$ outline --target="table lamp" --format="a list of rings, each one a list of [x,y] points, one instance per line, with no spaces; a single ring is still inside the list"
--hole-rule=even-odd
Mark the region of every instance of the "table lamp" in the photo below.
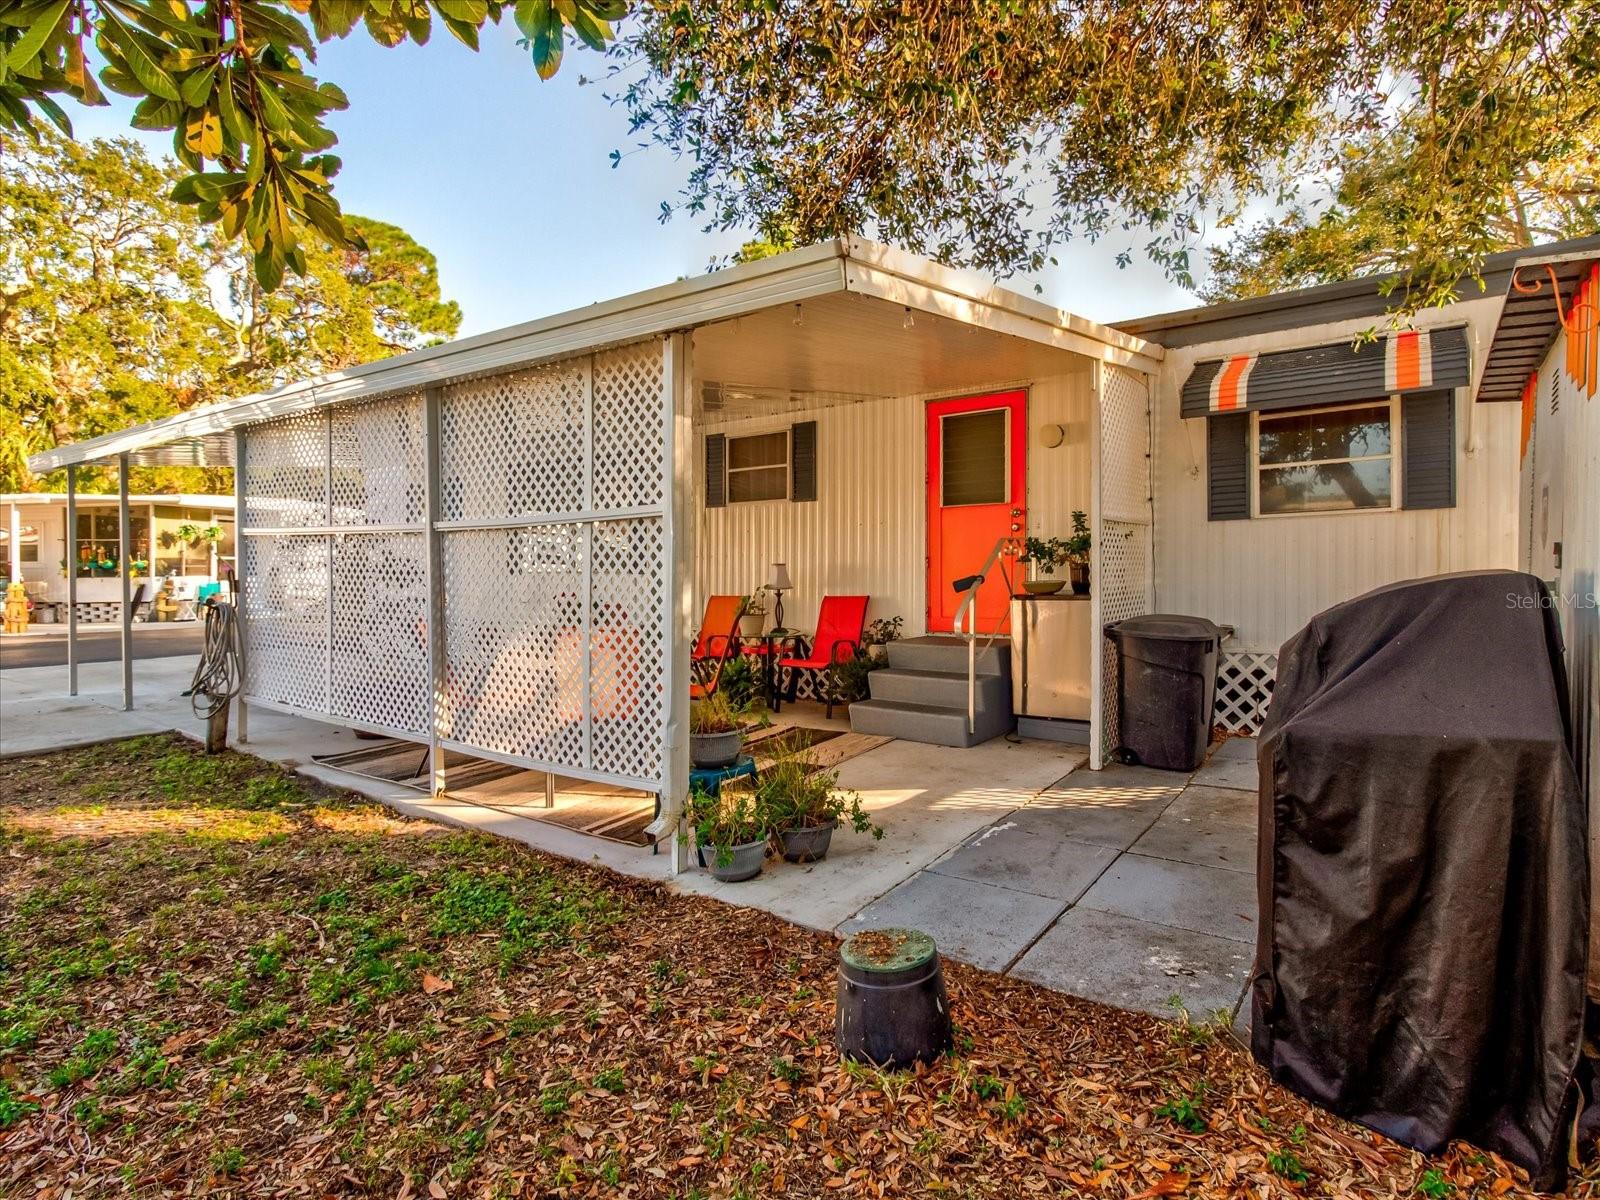
[[[784,621],[782,595],[784,591],[793,589],[793,584],[785,563],[774,563],[766,589],[774,594],[774,629],[784,629]]]

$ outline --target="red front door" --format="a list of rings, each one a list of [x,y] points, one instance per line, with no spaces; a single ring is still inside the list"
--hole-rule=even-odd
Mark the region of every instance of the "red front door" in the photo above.
[[[1025,496],[1026,393],[1018,391],[984,396],[932,402],[927,407],[928,633],[951,633],[963,595],[953,588],[954,581],[977,573],[998,541],[1026,529]],[[1001,571],[991,569],[978,593],[976,628],[981,632],[1003,632],[1008,618],[1009,595]],[[1015,563],[1008,559],[1005,565],[1015,579]]]

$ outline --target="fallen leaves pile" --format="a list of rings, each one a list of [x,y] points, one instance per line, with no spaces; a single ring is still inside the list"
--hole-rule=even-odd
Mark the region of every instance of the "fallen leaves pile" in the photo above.
[[[761,913],[680,895],[485,837],[404,820],[237,754],[208,758],[178,737],[156,737],[0,764],[0,1196],[102,1195],[727,1197],[784,1196],[1501,1196],[1524,1192],[1512,1169],[1466,1145],[1432,1161],[1312,1108],[1277,1087],[1218,1029],[1117,1011],[950,963],[946,966],[958,1044],[950,1058],[919,1073],[886,1074],[840,1061],[832,1044],[835,943]]]

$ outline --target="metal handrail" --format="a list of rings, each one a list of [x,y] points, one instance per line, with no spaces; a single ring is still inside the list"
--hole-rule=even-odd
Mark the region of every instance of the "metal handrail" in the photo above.
[[[1009,575],[1004,564],[1004,556],[1008,550],[1015,552],[1021,550],[1023,539],[1009,535],[998,539],[976,574],[967,577],[964,598],[958,606],[953,623],[953,634],[967,638],[968,654],[967,681],[967,722],[969,735],[976,732],[976,675],[977,635],[975,628],[977,594],[992,567],[999,565],[1009,594],[1012,590]],[[998,634],[990,634],[985,649],[992,645]],[[968,627],[963,630],[963,620]]]

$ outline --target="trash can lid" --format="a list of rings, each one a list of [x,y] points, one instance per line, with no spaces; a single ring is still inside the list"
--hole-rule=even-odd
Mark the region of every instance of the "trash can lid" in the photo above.
[[[1150,640],[1197,641],[1222,640],[1224,630],[1207,618],[1185,615],[1163,614],[1146,614],[1125,619],[1107,626],[1108,632],[1117,637],[1130,636]]]

